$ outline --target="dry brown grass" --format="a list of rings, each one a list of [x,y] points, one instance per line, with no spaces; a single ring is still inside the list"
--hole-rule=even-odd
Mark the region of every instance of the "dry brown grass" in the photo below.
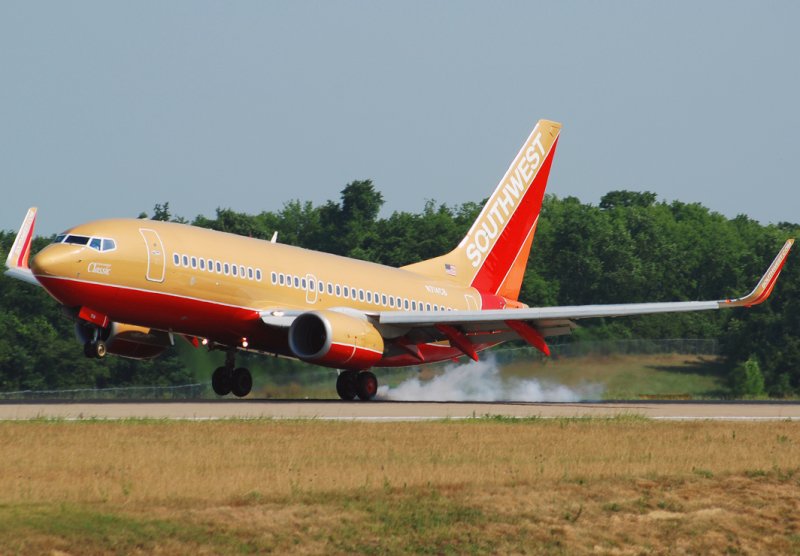
[[[368,423],[244,421],[200,422],[0,422],[0,553],[61,551],[85,553],[128,552],[201,553],[264,551],[316,553],[447,552],[607,553],[800,552],[800,425],[792,423],[650,422],[634,418],[611,420],[572,420],[509,422],[505,420],[423,423]]]

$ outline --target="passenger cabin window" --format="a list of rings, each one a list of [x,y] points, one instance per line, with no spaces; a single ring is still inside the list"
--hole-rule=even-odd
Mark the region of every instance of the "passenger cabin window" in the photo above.
[[[349,291],[350,293],[349,287],[344,286],[344,298],[347,299],[349,298]]]
[[[221,273],[222,271],[222,266],[220,261],[216,261],[215,264],[215,268],[217,273]]]
[[[341,288],[339,284],[336,284],[335,289],[337,298],[341,296]]]
[[[197,258],[194,256],[192,256],[191,259],[191,266],[193,269],[197,268]]]
[[[262,272],[260,269],[256,269],[256,280],[260,282],[262,279]]]
[[[212,259],[208,259],[207,262],[207,267],[209,272],[213,272],[214,264],[213,266],[213,261]]]
[[[179,266],[180,264],[180,258],[179,254],[175,253],[174,255],[173,253],[173,261],[175,266]]]
[[[223,272],[225,276],[229,275],[230,271],[230,267],[229,263],[224,263],[223,268]]]
[[[238,274],[238,269],[236,265],[232,265],[232,274],[233,276],[237,276]]]
[[[248,279],[252,280],[254,276],[253,270],[252,267],[248,267],[247,270],[248,275]]]
[[[403,302],[404,308],[405,310],[409,310],[409,301],[408,299],[404,299]]]
[[[199,265],[201,270],[205,270],[205,259],[201,258],[199,260]]]
[[[274,285],[276,285],[278,280],[277,273],[275,272],[271,272],[271,283]],[[257,272],[257,276],[259,274],[258,270]]]
[[[300,283],[299,278],[300,277],[294,276],[293,279],[293,283],[295,288],[299,288]]]
[[[328,295],[333,295],[333,284],[329,282],[328,284],[327,282],[327,291]]]
[[[189,258],[187,255],[183,255],[182,258],[182,262],[184,267],[189,267]]]

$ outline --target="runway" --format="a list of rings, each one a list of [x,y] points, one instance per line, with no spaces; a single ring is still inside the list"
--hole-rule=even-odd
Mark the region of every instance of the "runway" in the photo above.
[[[416,421],[446,419],[463,419],[487,416],[502,416],[520,418],[557,418],[639,416],[656,420],[724,420],[735,421],[800,420],[800,402],[746,402],[634,401],[567,403],[472,402],[395,402],[391,401],[357,402],[344,402],[337,400],[247,400],[163,401],[27,401],[0,401],[0,420],[62,419],[69,420],[108,419],[164,419],[173,420],[260,419],[305,419],[371,421]]]

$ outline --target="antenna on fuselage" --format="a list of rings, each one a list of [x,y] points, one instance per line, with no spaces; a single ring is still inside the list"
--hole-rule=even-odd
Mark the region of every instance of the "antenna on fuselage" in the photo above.
[[[274,232],[270,241],[270,243],[277,243],[278,231],[274,231]]]

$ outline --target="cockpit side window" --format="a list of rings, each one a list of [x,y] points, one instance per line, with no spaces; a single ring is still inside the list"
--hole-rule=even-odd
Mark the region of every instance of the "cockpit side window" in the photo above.
[[[71,244],[84,245],[88,244],[90,238],[86,236],[73,235],[69,235],[64,239],[64,243]]]
[[[99,251],[101,248],[101,238],[91,238],[89,242],[89,247],[91,248]]]
[[[66,234],[60,234],[58,235],[57,235],[53,243],[57,243],[55,244],[61,243],[65,240],[66,236]]]
[[[108,251],[113,250],[116,248],[115,241],[112,239],[104,238],[102,241],[102,251]]]

